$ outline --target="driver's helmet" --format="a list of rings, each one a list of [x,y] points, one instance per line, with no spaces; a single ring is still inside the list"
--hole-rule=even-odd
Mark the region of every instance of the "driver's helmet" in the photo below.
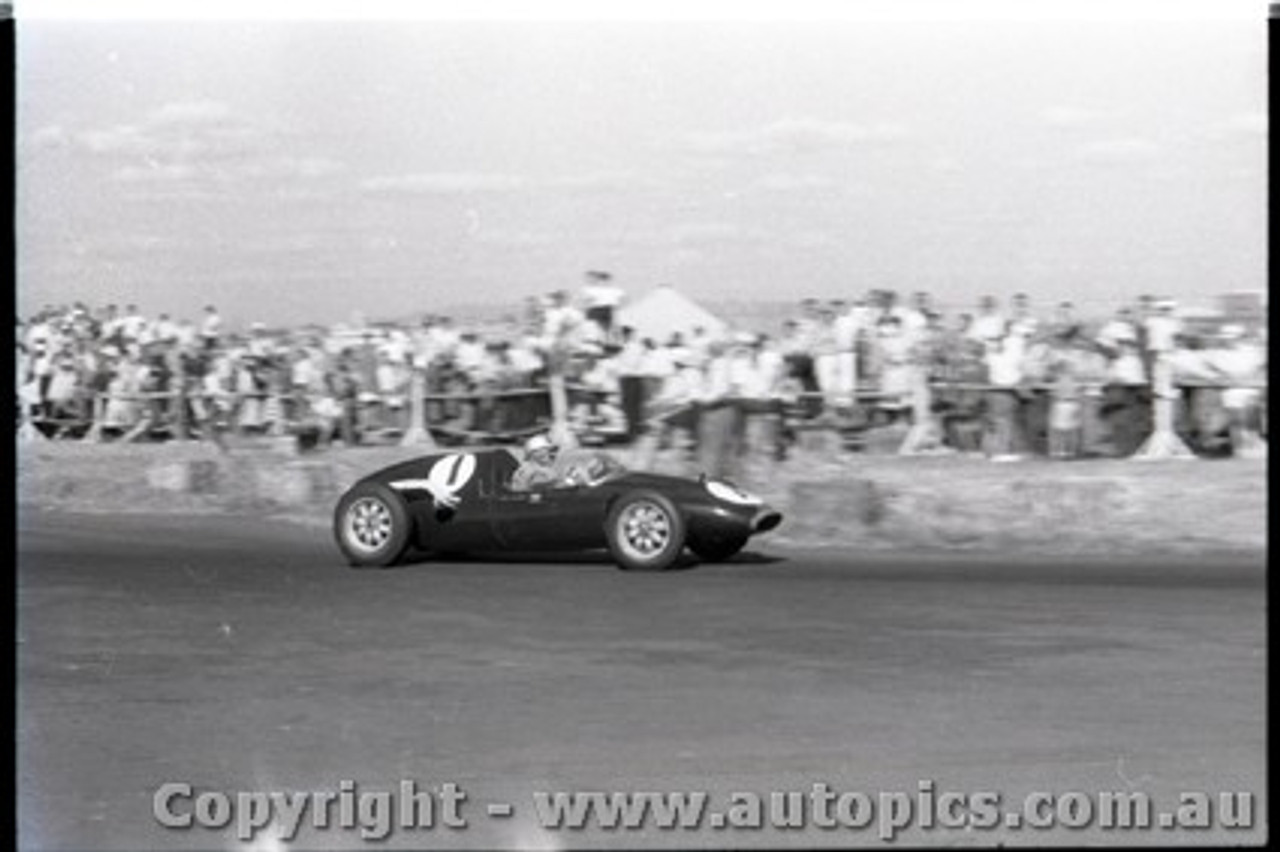
[[[531,458],[541,454],[551,455],[556,449],[556,446],[547,435],[539,434],[531,437],[525,442],[524,451],[527,458]]]

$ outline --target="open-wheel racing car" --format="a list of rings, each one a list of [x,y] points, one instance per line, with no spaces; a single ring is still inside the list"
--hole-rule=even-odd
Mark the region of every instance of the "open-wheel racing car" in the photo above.
[[[621,569],[662,570],[675,564],[686,546],[703,561],[726,560],[742,549],[752,535],[773,529],[781,522],[782,514],[730,483],[705,478],[693,479],[630,471],[603,451],[571,450],[560,460],[563,474],[547,486],[531,490],[515,490],[510,483],[519,463],[511,450],[498,448],[466,452],[437,453],[390,466],[358,481],[339,499],[332,523],[337,544],[352,566],[390,566],[401,560],[411,547],[436,554],[608,550]]]

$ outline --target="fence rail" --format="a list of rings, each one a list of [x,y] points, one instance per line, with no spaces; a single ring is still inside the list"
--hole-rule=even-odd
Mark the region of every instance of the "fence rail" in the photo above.
[[[177,439],[219,440],[227,433],[259,433],[279,435],[344,426],[352,438],[401,439],[406,443],[435,439],[471,443],[510,443],[549,428],[554,417],[551,387],[435,392],[427,392],[423,381],[415,381],[408,393],[363,394],[344,400],[314,393],[257,391],[252,392],[160,391],[100,392],[79,400],[79,412],[39,413],[28,402],[19,403],[19,439],[38,440],[50,437],[93,442],[146,440],[160,435]],[[936,449],[940,432],[935,404],[939,391],[988,392],[1011,389],[1032,394],[1053,392],[1051,383],[1026,383],[1010,388],[974,381],[929,380],[899,392],[863,384],[852,395],[813,390],[763,398],[721,400],[743,405],[750,415],[772,416],[798,427],[849,429],[849,410],[871,410],[884,406],[912,410],[912,428],[899,450],[907,455]],[[573,429],[585,443],[607,443],[635,436],[621,416],[621,399],[619,391],[569,384],[565,389]],[[1173,427],[1176,401],[1153,392],[1151,402],[1156,429],[1154,445],[1171,455],[1184,455]],[[1266,392],[1268,383],[1187,378],[1176,381],[1175,394],[1198,389],[1248,389]],[[663,410],[650,410],[652,424],[659,424],[680,413],[697,410],[699,402],[686,401]],[[1082,394],[1118,387],[1153,390],[1152,384],[1091,383],[1080,383]],[[814,414],[838,413],[834,418]],[[1260,440],[1249,440],[1256,449]]]

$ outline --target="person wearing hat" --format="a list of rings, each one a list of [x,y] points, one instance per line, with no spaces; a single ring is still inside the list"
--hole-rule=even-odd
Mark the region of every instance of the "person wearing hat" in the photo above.
[[[993,295],[987,295],[982,297],[979,303],[979,309],[969,326],[968,333],[974,339],[985,344],[991,344],[1004,338],[1009,331],[1007,319],[1000,313],[998,300]]]
[[[511,490],[525,492],[552,486],[562,479],[562,467],[557,464],[560,454],[560,447],[546,434],[538,434],[529,438],[524,445],[524,460],[513,474],[510,484]]]
[[[1130,455],[1139,448],[1151,429],[1151,402],[1148,390],[1148,372],[1141,348],[1140,332],[1131,307],[1121,307],[1115,318],[1102,327],[1096,338],[1099,349],[1108,359],[1106,381],[1100,410],[1104,412],[1111,440],[1105,449],[1108,453],[1123,457]]]
[[[613,332],[614,316],[624,297],[623,290],[612,283],[612,275],[606,271],[590,270],[585,273],[585,282],[582,288],[581,295],[585,310],[585,319],[599,326],[604,336],[610,336]]]

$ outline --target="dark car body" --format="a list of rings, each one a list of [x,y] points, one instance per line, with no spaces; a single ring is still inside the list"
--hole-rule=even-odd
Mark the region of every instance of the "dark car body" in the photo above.
[[[439,552],[566,551],[610,548],[609,522],[619,500],[648,494],[658,504],[674,506],[682,534],[682,544],[700,554],[734,553],[752,535],[774,528],[781,520],[780,513],[727,484],[647,473],[627,471],[609,460],[609,473],[591,484],[560,485],[529,491],[514,491],[509,485],[520,461],[505,448],[428,455],[391,466],[364,477],[348,493],[375,486],[389,488],[404,501],[412,527],[407,544],[422,550]],[[427,483],[446,490],[457,500],[452,509],[438,504]],[[721,498],[716,494],[741,495],[743,500]],[[341,536],[339,517],[334,530]]]

